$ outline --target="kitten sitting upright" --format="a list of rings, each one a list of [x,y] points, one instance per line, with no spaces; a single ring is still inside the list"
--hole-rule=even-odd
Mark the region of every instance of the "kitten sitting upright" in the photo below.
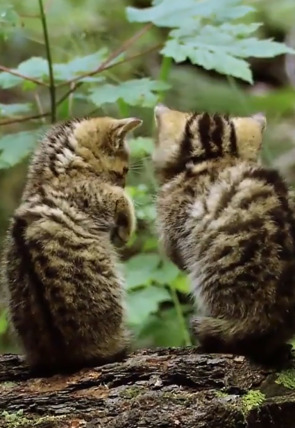
[[[132,118],[119,120],[106,118],[76,119],[54,126],[42,141],[33,158],[21,203],[15,212],[8,232],[3,264],[3,281],[8,291],[10,316],[15,330],[24,347],[28,363],[34,371],[43,374],[74,370],[87,366],[113,361],[124,354],[128,345],[128,335],[124,323],[123,280],[117,266],[117,253],[113,242],[126,243],[135,227],[134,206],[124,190],[125,180],[128,169],[129,150],[124,139],[127,132],[142,124],[140,119]]]
[[[277,172],[262,167],[257,163],[266,121],[262,115],[242,118],[174,111],[160,104],[155,110],[158,135],[153,155],[155,170],[161,186],[157,198],[158,231],[167,254],[181,269],[187,270],[191,280],[193,294],[200,308],[200,315],[192,323],[194,333],[205,351],[243,354],[264,361],[273,357],[295,333],[295,226],[294,213],[290,206],[290,197],[287,187]]]

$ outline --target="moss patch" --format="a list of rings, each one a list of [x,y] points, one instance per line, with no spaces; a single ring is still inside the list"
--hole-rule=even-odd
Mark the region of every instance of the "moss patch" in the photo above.
[[[6,382],[2,382],[1,384],[1,388],[12,388],[18,385],[16,384],[18,383],[8,381]]]
[[[287,369],[289,370],[285,370],[280,373],[276,381],[277,384],[280,384],[287,388],[294,390],[295,388],[295,369]]]
[[[21,426],[25,426],[23,425],[27,424],[31,422],[26,418],[23,415],[23,410],[19,410],[18,412],[14,413],[12,413],[5,411],[2,412],[1,415],[3,417],[9,428],[15,428]]]
[[[227,396],[230,395],[226,393],[221,391],[217,391],[215,392],[216,396],[216,397],[221,398],[229,397]]]
[[[134,387],[127,388],[123,390],[120,394],[120,395],[122,398],[131,399],[135,398],[141,393],[142,389],[138,387],[134,386]]]
[[[16,427],[26,428],[24,427],[30,428],[37,427],[45,423],[56,422],[57,422],[61,420],[66,417],[64,416],[46,416],[35,419],[29,419],[23,415],[23,410],[19,410],[18,412],[11,412],[3,411],[0,415],[4,420],[7,425],[8,428],[18,428]]]
[[[264,402],[265,398],[265,396],[261,391],[257,390],[251,390],[243,397],[242,398],[242,407],[243,411],[245,414],[249,413],[252,409],[258,407]]]

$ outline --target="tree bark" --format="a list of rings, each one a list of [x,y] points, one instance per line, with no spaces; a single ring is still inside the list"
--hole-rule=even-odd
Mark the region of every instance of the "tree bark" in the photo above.
[[[274,427],[295,428],[295,362],[292,361],[289,369],[278,372],[274,369],[255,365],[242,356],[211,354],[198,354],[195,348],[167,349],[145,350],[134,353],[124,361],[90,369],[85,369],[72,375],[57,375],[50,378],[32,378],[21,356],[13,355],[4,355],[0,357],[0,428],[95,428],[99,427],[108,428],[174,428],[243,428]]]

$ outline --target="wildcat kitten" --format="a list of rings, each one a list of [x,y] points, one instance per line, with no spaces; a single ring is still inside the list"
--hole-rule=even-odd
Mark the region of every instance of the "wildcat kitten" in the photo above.
[[[3,264],[3,281],[8,291],[10,316],[15,330],[23,345],[29,365],[39,374],[76,370],[82,367],[109,362],[123,356],[128,346],[128,334],[124,325],[123,290],[123,279],[117,267],[117,252],[114,246],[115,240],[125,245],[135,227],[134,206],[124,190],[125,178],[128,171],[129,150],[124,139],[127,132],[139,126],[143,122],[137,118],[117,119],[105,118],[76,119],[54,126],[45,137],[36,151],[29,169],[27,181],[20,205],[15,212],[8,232]]]
[[[230,120],[227,116],[177,112],[159,104],[154,111],[158,129],[158,136],[153,155],[153,161],[160,185],[157,202],[158,230],[167,255],[182,269],[187,271],[191,279],[193,295],[200,307],[201,315],[193,321],[192,328],[204,351],[240,353],[264,360],[271,358],[295,332],[295,221],[288,189],[277,172],[262,167],[257,163],[266,121],[262,114],[243,118],[235,117]]]

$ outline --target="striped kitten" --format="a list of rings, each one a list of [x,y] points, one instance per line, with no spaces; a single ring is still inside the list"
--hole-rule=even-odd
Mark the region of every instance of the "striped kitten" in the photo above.
[[[193,294],[200,308],[200,315],[192,323],[193,330],[204,350],[214,352],[229,352],[248,355],[261,360],[271,359],[295,333],[295,223],[293,211],[290,206],[290,195],[286,186],[277,172],[264,168],[257,163],[266,121],[262,114],[244,118],[230,118],[220,115],[175,112],[160,104],[154,109],[158,130],[158,136],[153,155],[155,170],[161,186],[157,198],[158,227],[161,240],[168,256],[182,269],[187,271],[191,280]]]
[[[31,163],[21,203],[15,212],[8,232],[6,250],[4,255],[2,278],[8,292],[10,313],[13,326],[23,345],[29,365],[41,374],[78,369],[82,367],[111,361],[124,354],[128,345],[128,336],[124,323],[123,294],[123,280],[117,266],[117,253],[113,242],[126,243],[135,227],[135,218],[133,205],[123,189],[128,168],[129,151],[124,138],[127,133],[141,124],[141,120],[133,118],[117,120],[110,118],[76,119],[54,126],[41,143]]]

